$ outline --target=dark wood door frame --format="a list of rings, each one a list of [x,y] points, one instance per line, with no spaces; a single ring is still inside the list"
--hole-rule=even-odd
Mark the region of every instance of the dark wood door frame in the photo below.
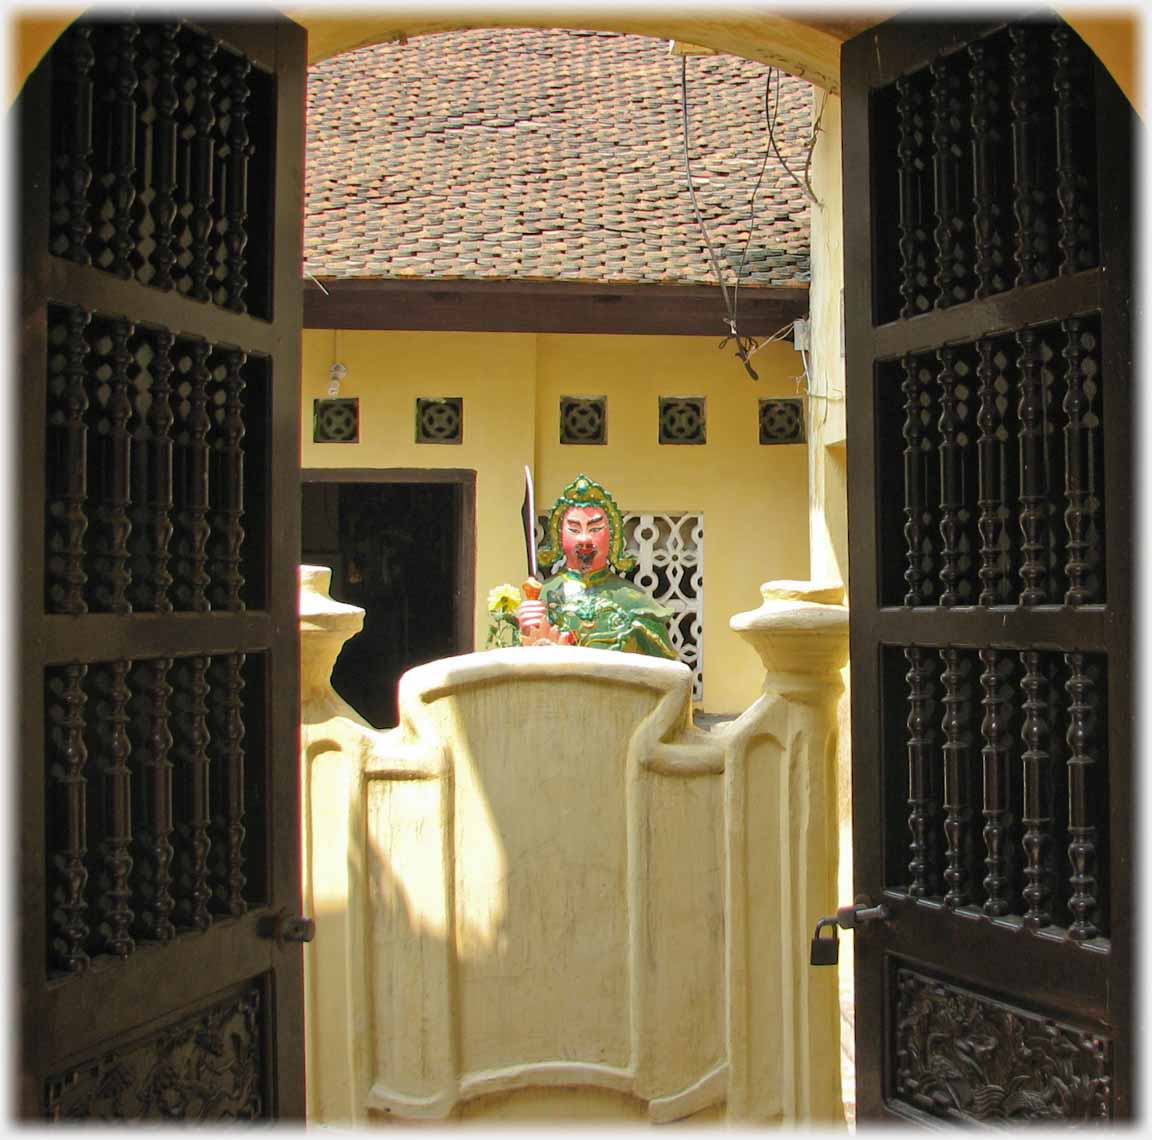
[[[457,552],[457,576],[454,589],[456,604],[454,635],[461,654],[475,650],[476,560],[476,471],[471,469],[439,468],[303,468],[301,472],[301,483],[353,483],[424,483],[459,485],[461,513]]]
[[[1042,1118],[1052,1107],[1129,1119],[1137,1112],[1133,905],[1133,492],[1131,315],[1133,222],[1131,109],[1097,59],[1088,61],[1096,118],[1079,125],[1077,163],[1096,180],[1098,261],[1027,283],[1012,273],[1007,286],[951,304],[932,297],[933,269],[917,279],[914,258],[879,231],[897,217],[895,198],[917,210],[912,157],[927,154],[927,238],[910,223],[900,245],[935,258],[931,190],[934,106],[919,101],[926,86],[947,106],[942,77],[965,65],[970,43],[1001,33],[1002,25],[904,19],[881,25],[845,45],[843,65],[846,295],[848,449],[855,477],[849,480],[853,686],[854,890],[889,906],[889,920],[862,926],[856,937],[857,1104],[861,1120]],[[1053,378],[1050,408],[1036,384],[1039,351],[1055,343],[1056,377],[1064,359],[1078,360],[1077,321],[1093,330],[1102,405],[1100,440],[1103,586],[1083,600],[1062,591],[1024,599],[1038,577],[1021,552],[1042,510],[1051,510],[1058,535],[1077,506],[1068,469],[1058,462],[1039,490],[1025,483],[1025,451],[1044,430],[1083,432]],[[1071,933],[1069,884],[1072,785],[1052,793],[1075,752],[1107,777],[1094,810],[1074,809],[1096,827],[1089,845],[1110,855],[1091,868],[1088,890],[1104,903],[1100,928]],[[1002,438],[976,422],[977,384],[985,398],[998,368],[1011,378],[1006,412],[982,407],[1005,432],[1007,459],[986,469],[1013,473],[990,491],[953,493],[957,449],[966,447],[975,474],[977,441]],[[994,502],[1011,529],[1004,593],[984,605],[975,566],[997,583],[989,553],[973,540],[969,568],[960,568],[948,530],[958,523],[957,501],[984,523]],[[1063,1105],[1027,1101],[1044,1050],[1015,1049],[1013,1033],[1035,1045],[1045,1035],[1089,1063],[1062,1086],[1081,1089]],[[978,1074],[994,1063],[971,1053],[971,1071],[952,1082],[948,1058],[966,1019],[982,1018],[983,1049],[1026,1089],[1014,1103]],[[968,411],[948,405],[952,354],[1007,343],[1008,364],[971,377]],[[1089,723],[1082,696],[1086,676],[1100,676],[1100,722]],[[964,577],[971,592],[946,601],[942,591]],[[1026,140],[1039,114],[1003,137]],[[1047,72],[1034,89],[1050,100],[1054,81]],[[1027,66],[1023,30],[1011,67]],[[949,1099],[966,1082],[979,1096]],[[964,417],[969,443],[957,441],[958,417]],[[1029,225],[1025,207],[1004,223]]]
[[[63,108],[69,83],[81,91],[65,118],[74,129],[72,218],[84,217],[85,188],[107,160],[91,143],[91,120],[108,114],[101,92],[119,92],[118,124],[139,127],[131,96],[146,58],[157,24],[143,20],[123,27],[117,85],[93,68],[84,43],[66,33],[28,79],[14,111],[22,123],[19,162],[21,384],[17,385],[21,448],[19,533],[20,661],[17,702],[20,716],[19,907],[20,1024],[16,1110],[24,1119],[54,1115],[117,1119],[200,1111],[300,1120],[304,1115],[302,947],[268,937],[277,912],[294,916],[300,908],[298,626],[300,287],[305,34],[288,20],[182,24],[176,35],[195,35],[203,57],[217,51],[219,69],[199,73],[205,89],[228,67],[235,99],[251,97],[249,173],[261,210],[248,197],[247,297],[261,296],[245,313],[103,270],[50,249],[56,168],[49,108]],[[48,461],[51,405],[49,328],[61,312],[73,315],[70,382],[95,405],[97,346],[83,343],[97,319],[120,335],[247,352],[246,466],[203,478],[213,495],[225,485],[240,498],[228,540],[238,542],[247,582],[239,597],[162,606],[133,594],[131,603],[49,598],[49,529],[60,502]],[[137,439],[96,460],[97,425],[81,411],[69,427],[89,448],[72,447],[64,466],[89,480],[67,494],[94,523],[107,508],[119,535],[109,547],[122,560],[127,542],[122,511],[143,509],[174,523],[174,507],[124,484]],[[215,863],[208,918],[204,914],[203,839],[183,840],[196,885],[150,886],[132,871],[147,858],[179,875],[171,855],[127,846],[142,837],[141,815],[153,837],[204,830],[205,800],[227,785],[229,836],[212,840],[228,856],[230,896],[220,903]],[[120,345],[114,363],[119,442],[145,418],[139,407],[126,408],[124,379],[134,359]],[[118,222],[127,218],[136,168],[124,157],[135,130],[116,130]],[[194,915],[171,911],[174,928],[140,921],[163,891]],[[152,692],[154,737],[139,726],[129,683]],[[168,792],[142,796],[145,766],[168,769]],[[174,582],[134,569],[130,581],[164,593]],[[68,739],[53,738],[49,709],[68,709]],[[61,934],[60,894],[83,920]],[[75,549],[88,557],[91,530],[72,525]],[[178,1042],[184,1059],[163,1071],[165,1043]],[[121,238],[146,265],[133,225],[125,222]],[[189,809],[172,792],[199,781]],[[49,688],[63,671],[71,679],[62,699]],[[219,693],[229,700],[228,728],[221,728]],[[199,1081],[189,1077],[193,1064],[208,1056]],[[215,667],[254,670],[221,678]],[[194,577],[171,566],[179,586]]]

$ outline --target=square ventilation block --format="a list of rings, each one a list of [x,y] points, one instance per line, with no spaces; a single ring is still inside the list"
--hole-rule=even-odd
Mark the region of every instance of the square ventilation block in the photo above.
[[[313,443],[358,443],[359,436],[358,398],[314,399]]]
[[[425,444],[461,444],[463,437],[463,398],[418,398],[416,402],[416,427],[415,442]]]
[[[759,404],[759,441],[762,445],[800,443],[805,442],[805,433],[803,411],[803,400],[799,398],[786,398],[784,399],[760,399]]]
[[[660,396],[659,401],[659,444],[706,444],[706,397],[668,397]]]
[[[560,444],[573,444],[600,445],[606,444],[606,397],[584,397],[562,396],[560,402]]]

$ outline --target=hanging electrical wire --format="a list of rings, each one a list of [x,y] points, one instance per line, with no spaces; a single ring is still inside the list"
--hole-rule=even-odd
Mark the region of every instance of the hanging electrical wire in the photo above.
[[[829,91],[825,89],[822,97],[820,106],[806,145],[805,161],[803,173],[803,177],[807,193],[811,202],[815,205],[820,205],[811,186],[810,173],[814,151],[821,128],[822,119],[828,99]]]
[[[784,170],[813,205],[819,204],[810,182],[811,164],[827,99],[825,92],[805,148],[802,177],[798,177],[785,160],[777,141],[776,134],[780,97],[780,71],[770,67],[765,80],[764,107],[768,139],[757,179],[750,198],[748,231],[735,272],[735,281],[730,294],[697,199],[691,168],[689,115],[687,88],[687,55],[681,56],[681,92],[683,153],[685,174],[692,206],[724,301],[729,332],[718,345],[722,350],[731,340],[735,340],[737,353],[750,376],[755,380],[760,379],[750,363],[750,357],[764,345],[784,338],[793,329],[790,323],[760,342],[739,333],[739,293],[747,256],[755,226],[755,205],[770,155],[774,153]]]
[[[753,355],[766,345],[786,339],[794,333],[794,322],[789,322],[767,337],[758,341],[753,349],[749,352],[749,356]]]
[[[781,164],[814,205],[819,205],[810,183],[810,171],[812,159],[828,95],[825,91],[805,149],[805,160],[802,186],[785,162],[775,140],[775,124],[778,110],[779,94],[779,70],[769,67],[765,82],[765,116],[768,138],[759,174],[750,199],[748,232],[736,272],[736,279],[733,292],[733,308],[735,319],[739,320],[739,291],[747,252],[749,248],[755,223],[755,204],[771,152],[775,152]],[[776,80],[777,97],[770,114],[769,110],[769,96],[774,76]],[[777,339],[782,339],[777,333],[764,341],[760,341],[748,355],[752,355],[765,344]]]
[[[731,340],[735,340],[737,353],[750,377],[754,380],[760,379],[749,361],[750,350],[755,349],[755,342],[739,333],[734,306],[697,199],[690,164],[690,134],[687,89],[687,56],[681,56],[681,93],[683,150],[685,174],[692,206],[715,274],[720,288],[727,313],[729,334],[720,344],[721,349]]]
[[[738,324],[739,304],[739,291],[744,269],[747,254],[755,227],[755,208],[756,198],[763,180],[771,150],[770,144],[766,144],[759,174],[750,199],[748,229],[745,241],[736,270],[736,278],[733,291],[733,322]],[[762,345],[758,344],[748,354],[749,358]]]
[[[776,138],[776,128],[779,109],[780,87],[780,72],[774,68],[769,68],[765,91],[765,117],[770,146],[781,166],[795,184],[809,199],[815,205],[816,199],[809,186],[797,176],[788,164],[781,151]],[[769,101],[773,85],[775,79],[775,93],[770,106]],[[807,168],[805,173],[807,178]]]

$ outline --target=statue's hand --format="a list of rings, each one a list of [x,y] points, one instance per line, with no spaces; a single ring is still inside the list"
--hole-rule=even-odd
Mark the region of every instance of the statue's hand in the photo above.
[[[521,645],[542,645],[553,644],[570,645],[577,644],[575,635],[551,624],[547,615],[547,603],[533,599],[523,601],[516,611],[516,616],[521,632]]]
[[[526,636],[539,627],[548,625],[547,610],[547,604],[539,599],[523,600],[515,612],[522,636]]]

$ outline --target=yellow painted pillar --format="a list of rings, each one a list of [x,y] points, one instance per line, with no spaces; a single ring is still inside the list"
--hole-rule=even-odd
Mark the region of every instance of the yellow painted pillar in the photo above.
[[[367,904],[364,894],[357,838],[363,828],[362,790],[364,755],[378,733],[331,688],[331,672],[344,643],[363,628],[364,610],[333,600],[328,594],[331,572],[328,567],[302,566],[300,570],[301,754],[303,906],[316,922],[316,938],[304,947],[307,1111],[310,1121],[364,1123],[371,1040],[364,995],[368,968],[363,935]]]
[[[727,772],[729,804],[744,801],[743,819],[758,823],[741,831],[732,824],[729,876],[733,933],[730,945],[730,1008],[735,1014],[730,1045],[729,1117],[754,1122],[844,1124],[839,1071],[839,1007],[836,969],[809,966],[810,941],[818,918],[836,911],[837,841],[836,759],[838,735],[837,707],[848,650],[848,615],[841,585],[770,581],[763,586],[760,608],[733,616],[730,623],[758,653],[766,671],[762,697],[733,725]]]

